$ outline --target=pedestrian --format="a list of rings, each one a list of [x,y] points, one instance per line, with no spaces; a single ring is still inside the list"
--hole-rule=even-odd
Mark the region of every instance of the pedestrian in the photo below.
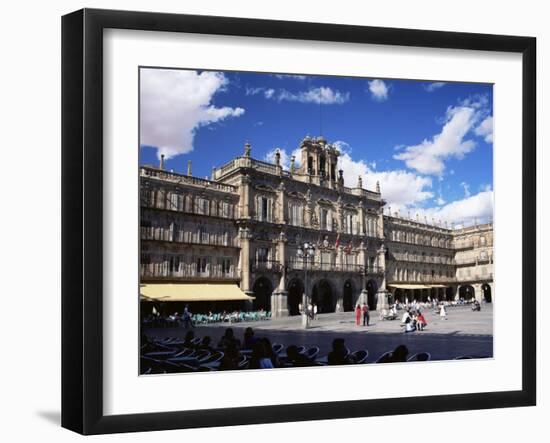
[[[368,304],[364,303],[363,304],[362,308],[363,320],[363,326],[369,326],[370,316],[369,312],[369,308]]]
[[[313,319],[316,319],[318,310],[318,308],[316,304],[313,304]]]
[[[417,328],[419,331],[423,331],[423,330],[427,324],[426,320],[422,313],[419,310],[417,317]]]
[[[360,326],[361,318],[361,306],[358,304],[356,307],[355,313],[356,315],[356,325],[359,326]]]
[[[192,319],[192,314],[189,310],[189,308],[187,304],[184,309],[184,311],[182,315],[182,318],[185,329],[187,329],[190,327],[188,326],[194,327],[194,325]]]
[[[439,313],[440,317],[445,319],[446,320],[447,320],[447,316],[445,307],[443,303],[442,303],[440,307],[440,311]]]

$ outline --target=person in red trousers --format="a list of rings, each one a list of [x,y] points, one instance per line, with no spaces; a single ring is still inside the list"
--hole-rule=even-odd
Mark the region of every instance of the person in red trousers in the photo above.
[[[359,326],[360,326],[361,322],[362,313],[360,305],[358,304],[356,307],[355,311],[356,317],[356,325]]]

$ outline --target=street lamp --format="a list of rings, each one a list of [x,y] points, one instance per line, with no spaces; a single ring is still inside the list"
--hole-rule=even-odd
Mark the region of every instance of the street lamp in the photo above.
[[[309,325],[309,318],[307,310],[308,302],[307,289],[307,267],[308,257],[313,262],[315,254],[315,246],[308,242],[304,242],[303,245],[299,246],[297,250],[297,258],[303,259],[304,267],[304,291],[302,299],[302,328],[307,329]]]

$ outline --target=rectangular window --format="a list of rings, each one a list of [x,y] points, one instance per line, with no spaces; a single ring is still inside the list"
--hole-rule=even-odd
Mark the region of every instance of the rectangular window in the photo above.
[[[329,229],[328,228],[328,210],[323,208],[320,211],[320,229],[325,230]]]
[[[174,193],[170,193],[170,205],[169,209],[175,211],[179,210],[178,209],[178,194]]]
[[[261,221],[268,221],[268,199],[265,197],[261,197],[260,201]]]
[[[222,274],[225,275],[230,274],[231,270],[231,259],[229,258],[221,258],[220,261],[220,266]]]
[[[221,217],[228,218],[230,217],[230,204],[227,202],[222,202],[221,205]]]
[[[200,257],[198,258],[197,259],[197,264],[196,271],[197,269],[197,274],[202,275],[206,274],[207,270],[207,258],[205,257]]]
[[[269,249],[266,247],[261,247],[257,248],[257,261],[260,262],[266,262],[268,261]]]

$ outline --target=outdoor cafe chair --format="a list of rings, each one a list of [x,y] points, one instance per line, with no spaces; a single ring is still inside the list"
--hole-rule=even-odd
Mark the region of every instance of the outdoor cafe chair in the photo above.
[[[360,351],[355,351],[352,355],[353,358],[356,364],[361,364],[365,363],[367,359],[369,354],[368,350],[358,350]]]
[[[272,345],[273,352],[276,354],[279,354],[282,350],[285,347],[283,346],[285,345],[276,343]]]
[[[320,349],[318,348],[320,347],[314,346],[312,347],[311,347],[305,351],[304,355],[311,360],[315,360],[315,359],[319,353]]]
[[[220,361],[224,356],[224,353],[221,351],[216,351],[211,354],[206,356],[207,357],[200,358],[198,359],[200,364],[202,365],[206,364],[213,363]]]
[[[241,355],[240,359],[238,363],[238,368],[241,369],[245,369],[248,367],[249,361],[248,357],[245,355]]]
[[[391,356],[392,352],[393,351],[387,351],[379,357],[376,361],[376,363],[386,363],[389,357]]]
[[[416,354],[415,354],[407,359],[408,362],[417,361],[430,361],[431,359],[431,354],[427,352],[421,352]]]

